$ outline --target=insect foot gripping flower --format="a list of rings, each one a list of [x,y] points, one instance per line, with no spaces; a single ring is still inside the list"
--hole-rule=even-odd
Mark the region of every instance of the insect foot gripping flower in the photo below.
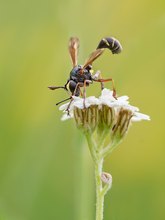
[[[63,110],[64,114],[62,117],[62,121],[70,118],[74,118],[76,123],[77,127],[82,130],[86,137],[91,155],[94,162],[95,168],[96,190],[96,220],[103,220],[103,209],[104,197],[107,192],[111,187],[112,183],[112,176],[109,174],[102,171],[103,166],[104,158],[111,153],[114,148],[121,142],[127,133],[130,126],[132,122],[144,120],[150,120],[150,116],[140,113],[138,108],[130,105],[128,100],[128,96],[122,96],[115,99],[113,95],[113,91],[106,89],[103,89],[100,97],[98,98],[92,96],[85,99],[85,106],[84,103],[84,99],[79,97],[74,96],[71,104],[68,103],[61,106],[59,110]],[[67,109],[70,104],[69,115]]]

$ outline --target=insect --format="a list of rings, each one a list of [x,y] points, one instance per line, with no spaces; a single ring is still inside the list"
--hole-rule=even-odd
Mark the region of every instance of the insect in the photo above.
[[[102,72],[98,71],[94,74],[92,74],[92,65],[95,60],[103,53],[106,48],[110,50],[113,54],[117,54],[121,52],[122,51],[122,47],[119,41],[116,39],[112,37],[108,37],[101,39],[96,49],[91,53],[89,57],[84,64],[85,65],[78,65],[77,60],[78,56],[79,44],[79,39],[76,37],[71,37],[69,41],[69,53],[72,61],[72,65],[73,67],[70,73],[69,79],[67,81],[64,86],[49,86],[48,88],[52,90],[60,89],[61,88],[69,92],[70,89],[70,97],[55,104],[57,105],[70,99],[71,99],[70,104],[69,103],[67,110],[69,114],[69,108],[74,96],[78,96],[82,95],[84,99],[84,106],[85,108],[86,87],[93,83],[94,82],[100,82],[101,84],[101,89],[105,88],[104,87],[104,82],[112,81],[113,93],[113,95],[116,99],[116,93],[113,80],[112,78],[104,79],[101,77],[101,73]],[[80,87],[83,87],[83,94],[81,91]],[[69,86],[69,90],[68,89]]]

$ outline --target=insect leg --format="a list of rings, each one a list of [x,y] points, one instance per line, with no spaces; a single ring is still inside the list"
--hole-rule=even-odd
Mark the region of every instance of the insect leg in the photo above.
[[[100,82],[101,84],[101,90],[105,89],[104,88],[104,82]],[[100,74],[100,79],[102,79],[101,72]]]
[[[73,93],[71,97],[69,98],[71,99],[66,110],[68,113],[69,116],[69,109],[71,104],[73,100],[73,95],[74,97],[76,93],[78,88],[83,85],[81,84],[83,83],[77,83]]]
[[[100,79],[102,79],[101,73],[102,72],[98,70],[92,77],[92,78],[94,81]],[[103,81],[99,82],[101,83],[101,90],[105,89],[104,88],[104,82]]]
[[[71,104],[73,100],[72,96],[71,99],[68,105],[66,110],[68,115],[70,115],[69,109]]]
[[[57,103],[55,104],[58,105],[62,103],[71,99],[71,97],[68,98]]]
[[[54,90],[61,88],[62,88],[68,91],[67,86],[70,80],[68,79],[65,85],[63,86],[48,86],[49,89]]]
[[[70,80],[68,79],[65,85],[63,86],[48,86],[48,87],[50,90],[54,90],[62,88],[63,89],[66,91],[67,91],[67,92],[70,96],[67,86]]]
[[[66,89],[65,86],[49,86],[47,87],[51,90],[53,90],[61,88]]]
[[[92,83],[92,81],[90,80],[84,80],[83,91],[83,100],[84,98],[83,102],[84,108],[86,108],[85,104],[86,94],[86,88],[87,84]]]
[[[70,81],[70,80],[69,78],[64,86],[67,91],[68,91],[67,86]]]
[[[114,83],[114,80],[111,78],[107,78],[109,79],[98,79],[93,81],[100,82],[107,82],[111,81],[112,83],[113,96],[116,100],[117,99],[116,95],[116,91]]]

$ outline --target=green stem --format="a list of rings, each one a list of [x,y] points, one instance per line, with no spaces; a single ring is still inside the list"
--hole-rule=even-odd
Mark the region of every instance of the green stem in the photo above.
[[[111,188],[112,184],[111,182],[110,184],[106,184],[103,189],[102,191],[102,195],[105,196],[109,189]]]
[[[99,151],[103,148],[104,142],[108,132],[110,132],[106,129],[104,129],[104,131],[100,134],[102,135],[98,135],[99,137],[98,147],[97,148]]]
[[[91,135],[92,134],[86,133],[85,134],[88,144],[91,155],[94,162],[95,164],[97,160],[96,149],[96,145]]]
[[[101,152],[101,156],[104,158],[110,154],[118,145],[120,143],[120,139],[119,141],[118,139],[114,141],[110,144],[104,148],[103,148]]]
[[[95,173],[96,189],[96,220],[103,220],[103,214],[104,198],[104,194],[102,194],[102,182],[101,177],[103,165],[103,159],[99,159],[101,160],[96,161],[95,168]]]
[[[90,133],[86,132],[85,132],[90,152],[94,163],[95,169],[95,173],[96,191],[96,220],[103,220],[104,202],[104,197],[108,190],[110,189],[111,185],[108,184],[103,187],[102,178],[101,180],[102,171],[103,167],[104,157],[107,153],[109,151],[109,147],[105,149],[105,153],[102,148],[104,148],[103,147],[105,132],[101,138],[102,139],[97,145],[96,143],[93,139],[92,135]]]

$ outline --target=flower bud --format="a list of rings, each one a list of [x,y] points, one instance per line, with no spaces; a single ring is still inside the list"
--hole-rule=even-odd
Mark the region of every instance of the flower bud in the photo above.
[[[112,178],[111,174],[110,174],[106,172],[102,172],[101,177],[102,182],[106,184],[110,184],[111,186],[112,182]]]

